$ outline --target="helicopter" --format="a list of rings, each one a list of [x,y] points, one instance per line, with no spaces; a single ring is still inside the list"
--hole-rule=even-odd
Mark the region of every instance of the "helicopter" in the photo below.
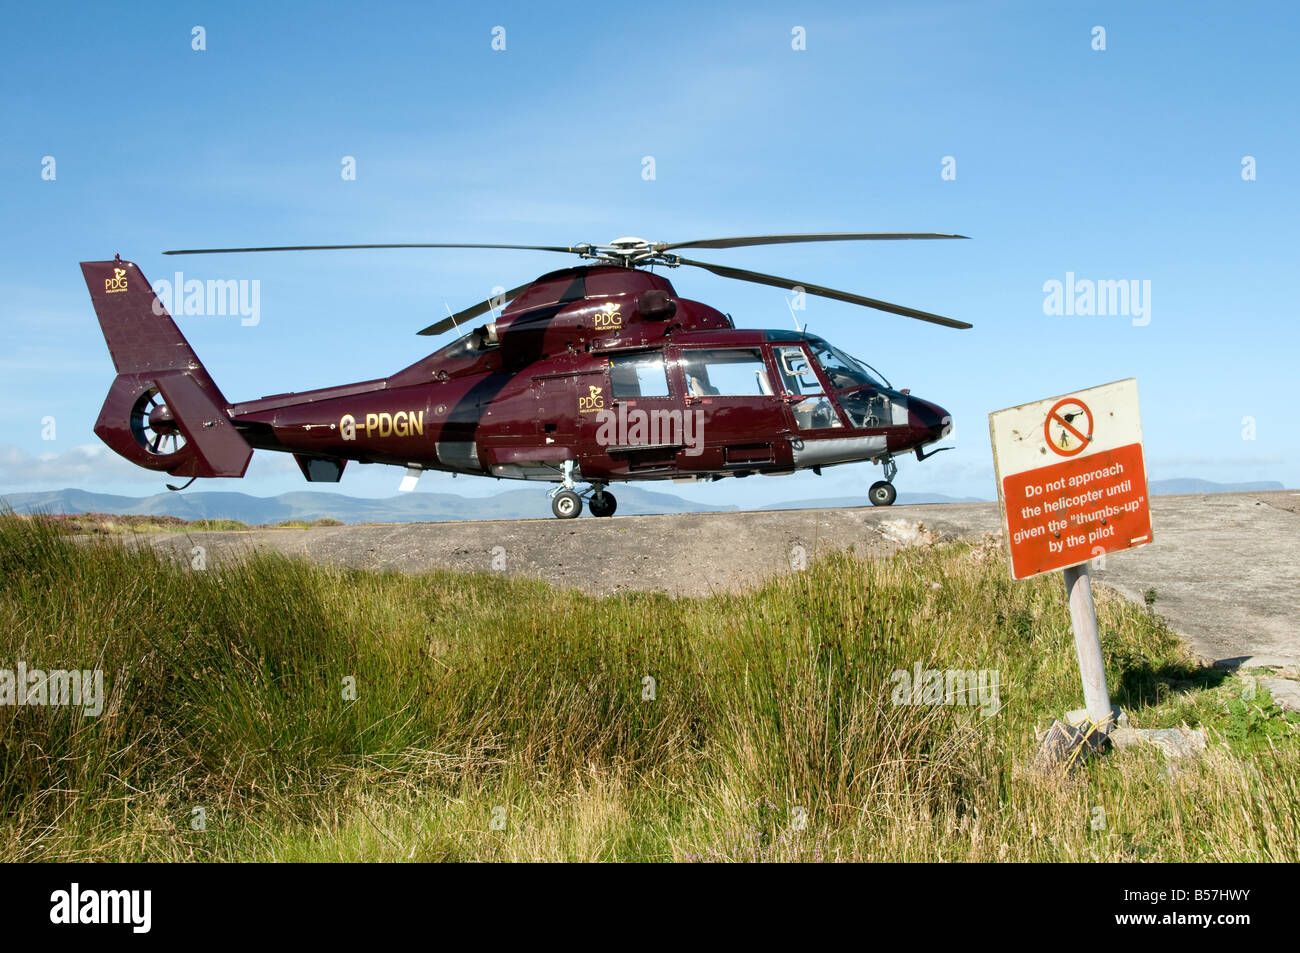
[[[577,518],[586,504],[595,517],[612,517],[617,506],[609,484],[640,481],[705,481],[787,473],[865,461],[884,468],[867,495],[874,506],[895,502],[896,456],[912,452],[921,461],[946,448],[926,449],[952,432],[952,417],[940,406],[894,387],[872,367],[805,330],[739,329],[723,311],[679,295],[669,279],[648,268],[692,266],[726,277],[845,302],[956,329],[969,329],[966,322],[832,288],[683,257],[678,249],[717,249],[806,242],[961,239],[966,236],[936,233],[815,233],[740,237],[664,243],[633,237],[569,246],[428,243],[277,246],[173,250],[166,255],[380,249],[511,249],[576,254],[584,263],[556,270],[453,314],[417,332],[429,336],[460,331],[453,341],[389,377],[238,402],[226,400],[135,263],[123,259],[80,264],[117,373],[93,430],[109,448],[140,467],[189,479],[243,477],[255,449],[291,453],[308,482],[339,482],[348,461],[406,467],[401,489],[411,490],[425,470],[551,483],[551,512],[560,519]],[[470,327],[483,314],[492,320]]]

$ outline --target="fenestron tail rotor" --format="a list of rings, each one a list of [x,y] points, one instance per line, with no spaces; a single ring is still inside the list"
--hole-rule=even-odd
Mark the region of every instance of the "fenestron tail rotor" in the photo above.
[[[167,456],[176,454],[185,449],[187,442],[172,413],[163,400],[157,387],[151,387],[138,397],[129,416],[129,427],[137,443],[149,453],[156,456]]]
[[[956,329],[970,329],[972,324],[928,312],[799,280],[785,278],[739,268],[686,259],[673,251],[685,248],[724,249],[780,244],[852,241],[937,240],[966,239],[963,235],[943,233],[906,233],[842,232],[787,234],[704,239],[673,243],[653,242],[631,236],[616,239],[605,245],[582,243],[567,246],[470,243],[407,243],[294,245],[170,250],[165,255],[383,249],[486,249],[540,251],[575,254],[583,258],[631,268],[658,265],[673,267],[684,265],[701,268],[719,276],[780,288],[789,291],[799,288],[810,294]],[[528,285],[523,285],[449,316],[420,331],[423,336],[441,334],[512,299]]]

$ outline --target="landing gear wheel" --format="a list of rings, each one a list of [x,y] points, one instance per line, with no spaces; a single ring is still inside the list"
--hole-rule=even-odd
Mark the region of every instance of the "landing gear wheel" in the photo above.
[[[892,483],[885,481],[877,481],[869,489],[869,500],[873,506],[890,506],[896,501],[897,492]]]
[[[591,497],[588,502],[590,513],[595,517],[611,517],[616,511],[616,500],[613,494],[607,491]]]
[[[578,493],[570,490],[563,490],[552,499],[552,509],[555,516],[561,519],[570,519],[578,517],[581,513],[583,507],[582,500]]]

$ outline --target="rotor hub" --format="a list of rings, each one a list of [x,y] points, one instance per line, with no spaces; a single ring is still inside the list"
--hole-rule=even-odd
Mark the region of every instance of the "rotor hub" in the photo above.
[[[154,433],[167,435],[176,433],[179,428],[169,407],[165,405],[157,405],[148,414],[148,426]]]
[[[584,258],[608,262],[631,268],[645,265],[660,264],[675,267],[679,262],[678,256],[663,253],[668,244],[661,242],[651,242],[643,238],[632,236],[625,236],[611,241],[606,245],[587,243],[574,246],[573,250]]]

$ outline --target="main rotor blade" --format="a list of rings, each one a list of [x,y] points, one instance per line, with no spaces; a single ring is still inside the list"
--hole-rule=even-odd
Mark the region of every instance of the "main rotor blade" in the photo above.
[[[923,311],[851,293],[803,282],[736,268],[679,258],[678,263],[702,268],[720,276],[776,287],[788,291],[799,286],[807,293],[958,329],[970,329],[971,324]]]
[[[512,300],[533,282],[529,282],[518,287],[505,292],[503,296],[495,296],[454,314],[433,324],[416,333],[426,336],[439,335],[467,321],[493,309],[497,301],[508,302]]]
[[[388,243],[384,244],[310,245],[191,249],[163,251],[163,255],[180,255],[230,253],[366,249],[431,249],[435,248],[531,250],[566,253],[573,253],[577,251],[573,247],[528,245],[494,244],[417,243]]]
[[[794,243],[870,240],[967,239],[964,235],[937,233],[808,233],[798,234],[755,236],[698,240],[656,246],[657,250],[667,250],[690,247],[719,249],[763,245]]]

